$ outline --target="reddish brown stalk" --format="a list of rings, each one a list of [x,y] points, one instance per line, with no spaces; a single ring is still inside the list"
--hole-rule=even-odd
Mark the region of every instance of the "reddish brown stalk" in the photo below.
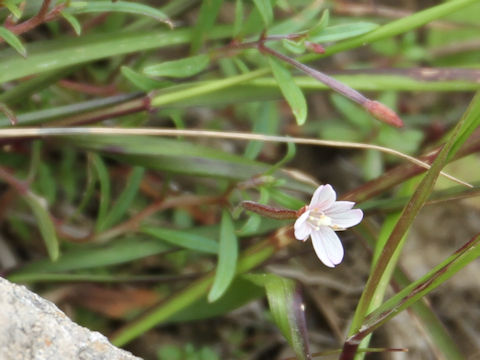
[[[143,111],[151,111],[151,99],[149,95],[136,99],[130,100],[126,102],[117,104],[114,106],[99,109],[89,112],[71,116],[65,119],[50,122],[51,126],[68,126],[89,124],[112,118],[126,115]]]
[[[39,11],[36,15],[25,21],[21,23],[17,24],[13,24],[9,22],[4,24],[5,27],[14,34],[19,35],[29,31],[46,22],[54,20],[59,16],[62,10],[66,7],[66,3],[55,6],[50,12],[48,11],[51,1],[52,0],[44,0]],[[4,41],[4,40],[0,38],[0,43]]]
[[[4,113],[6,117],[10,120],[11,125],[16,125],[18,122],[17,118],[15,114],[9,107],[4,104],[0,103],[0,111]]]
[[[29,190],[29,188],[28,183],[22,181],[18,179],[14,176],[7,170],[3,167],[0,167],[0,179],[7,183],[19,193],[22,194],[26,194]]]
[[[64,88],[86,94],[92,95],[109,96],[117,94],[117,90],[114,85],[100,86],[76,82],[67,79],[63,79],[58,82],[59,85]]]

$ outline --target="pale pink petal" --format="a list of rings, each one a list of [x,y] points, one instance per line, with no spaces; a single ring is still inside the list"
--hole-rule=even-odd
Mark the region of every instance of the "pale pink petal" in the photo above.
[[[312,238],[319,237],[323,244],[323,248],[329,261],[334,265],[338,265],[342,260],[344,255],[344,251],[343,246],[339,238],[336,234],[331,228],[327,227],[320,227],[318,231],[315,232],[315,237],[312,233]]]
[[[342,228],[347,228],[356,225],[361,222],[362,218],[363,218],[363,214],[362,210],[358,209],[349,210],[344,212],[333,214],[327,214],[330,216],[333,225],[336,225]]]
[[[335,267],[335,264],[329,259],[327,248],[326,248],[324,239],[321,233],[317,231],[315,231],[311,234],[313,246],[317,256],[326,266],[331,267]]]
[[[294,225],[295,237],[298,240],[304,241],[310,236],[311,230],[310,226],[307,222],[307,220],[310,214],[310,210],[309,212],[308,210],[299,217],[297,219]]]
[[[313,195],[312,199],[310,203],[310,207],[320,210],[323,210],[331,206],[335,202],[336,198],[336,194],[331,185],[327,184],[328,185],[322,185],[317,188]]]
[[[351,209],[355,204],[354,202],[346,201],[338,201],[334,203],[329,207],[329,208],[325,210],[326,215],[344,212]]]

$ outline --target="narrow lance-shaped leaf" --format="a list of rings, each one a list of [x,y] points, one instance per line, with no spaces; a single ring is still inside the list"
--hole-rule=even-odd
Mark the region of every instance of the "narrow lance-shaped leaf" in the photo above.
[[[197,17],[197,22],[193,30],[191,40],[191,53],[197,53],[200,48],[207,37],[211,37],[213,34],[212,28],[216,20],[222,4],[224,0],[210,0],[202,2],[199,15]]]
[[[472,100],[469,106],[464,115],[467,121],[465,122],[460,130],[459,134],[452,147],[448,155],[449,160],[453,158],[453,157],[463,144],[473,132],[475,130],[480,126],[480,92],[477,92],[475,96]]]
[[[97,218],[97,229],[106,217],[110,201],[110,180],[107,168],[100,156],[95,154],[91,156],[93,166],[100,184],[100,200]]]
[[[69,13],[64,11],[62,11],[61,14],[63,17],[70,25],[75,32],[77,36],[80,36],[82,31],[82,27],[80,23],[77,19],[76,17]]]
[[[16,4],[21,2],[19,1],[4,0],[5,1],[2,1],[3,5],[9,10],[16,19],[20,19],[20,18],[22,15],[22,10]]]
[[[353,23],[336,25],[328,27],[320,31],[316,35],[312,34],[309,36],[309,40],[315,42],[328,42],[337,41],[365,34],[378,28],[379,26],[378,24],[366,22],[360,22],[358,23]]]
[[[159,21],[166,23],[173,28],[173,24],[166,14],[154,7],[139,3],[126,1],[114,1],[116,2],[108,1],[72,1],[67,11],[74,13],[86,13],[109,12],[122,12],[146,16],[154,18]]]
[[[53,261],[57,260],[59,256],[59,246],[57,237],[55,227],[49,214],[46,207],[45,200],[39,197],[31,192],[27,192],[23,198],[28,204],[32,210],[39,228],[41,234],[44,240],[50,259]]]
[[[24,57],[26,57],[27,53],[26,49],[23,45],[19,37],[4,27],[0,26],[0,38],[3,38],[5,42],[15,49],[18,53]]]
[[[270,308],[274,320],[277,325],[295,352],[297,359],[310,359],[309,347],[304,312],[304,306],[299,292],[293,280],[283,278],[276,276],[269,275],[265,283],[265,287]]]
[[[105,267],[120,264],[173,250],[170,245],[159,241],[155,239],[147,239],[142,236],[134,236],[115,240],[115,241],[105,244],[97,244],[93,245],[89,244],[75,245],[71,248],[65,251],[57,261],[53,262],[47,259],[40,260],[30,263],[14,272],[8,277],[13,280],[21,278],[26,279],[30,277],[34,278],[36,274],[45,273],[58,273]]]
[[[209,253],[216,254],[218,251],[218,243],[209,238],[190,231],[185,231],[148,226],[141,227],[141,231],[154,237],[162,240],[172,245],[188,249]]]
[[[280,22],[273,24],[269,29],[269,34],[293,34],[293,33],[305,30],[314,20],[318,18],[318,14],[324,9],[326,5],[324,0],[314,0],[307,6],[293,16],[289,16],[284,20]],[[325,12],[329,10],[325,10],[321,17],[320,22],[324,21]]]
[[[168,61],[158,64],[148,66],[143,69],[144,75],[159,77],[163,76],[165,77],[180,78],[192,76],[206,69],[209,63],[210,59],[208,55],[203,54],[172,61]]]
[[[170,85],[172,81],[159,81],[146,76],[146,75],[141,74],[134,70],[126,66],[122,66],[121,71],[122,75],[136,87],[143,91],[148,92],[152,90],[161,88]]]
[[[132,172],[132,174],[128,177],[126,186],[122,193],[119,195],[118,199],[112,206],[109,213],[105,217],[102,221],[98,223],[97,227],[97,231],[102,231],[116,224],[125,214],[129,208],[137,193],[142,179],[144,174],[144,167],[135,167]]]
[[[220,232],[219,252],[218,257],[218,263],[213,284],[208,295],[208,301],[213,302],[220,298],[228,288],[234,278],[236,272],[238,252],[238,245],[233,222],[229,213],[225,209],[222,213]]]
[[[308,31],[308,35],[309,37],[313,37],[321,33],[328,25],[330,16],[329,11],[328,9],[325,9],[322,14],[320,19],[317,24]]]
[[[236,0],[235,3],[235,16],[233,28],[233,36],[236,37],[240,33],[244,19],[243,0]]]
[[[259,12],[261,16],[266,27],[268,27],[273,21],[273,9],[272,4],[270,0],[253,0],[255,5]]]
[[[295,82],[289,70],[277,60],[272,58],[269,58],[270,65],[272,69],[275,79],[282,93],[289,105],[296,119],[298,125],[301,125],[305,123],[307,115],[307,104],[303,93],[299,87]]]

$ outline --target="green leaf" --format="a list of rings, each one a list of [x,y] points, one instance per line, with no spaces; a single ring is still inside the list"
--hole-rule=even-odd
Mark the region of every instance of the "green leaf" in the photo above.
[[[269,170],[270,165],[255,161],[249,160],[244,157],[224,152],[217,149],[209,148],[184,141],[144,136],[97,136],[93,135],[83,136],[70,136],[62,138],[63,141],[75,146],[90,150],[103,152],[111,157],[128,163],[153,169],[175,173],[212,177],[219,177],[228,179],[245,180]],[[285,179],[284,188],[303,191],[308,193],[312,191],[312,187],[298,180],[283,171],[278,171],[273,175],[278,179]]]
[[[107,214],[110,201],[110,179],[109,175],[108,170],[101,157],[95,154],[93,154],[91,158],[95,170],[100,184],[100,202],[97,217],[97,228],[103,223]]]
[[[302,125],[305,123],[307,115],[307,104],[302,91],[295,82],[289,70],[281,63],[276,59],[269,57],[269,62],[276,81],[282,93],[289,105],[296,119],[298,125]]]
[[[139,3],[126,1],[114,1],[116,2],[108,1],[72,1],[68,7],[68,11],[74,13],[86,13],[109,12],[121,12],[151,17],[159,21],[167,24],[173,28],[173,24],[166,14],[154,7]]]
[[[149,239],[138,236],[132,236],[127,238],[117,239],[110,243],[98,245],[98,244],[93,245],[89,244],[76,245],[64,252],[58,261],[54,262],[44,259],[28,264],[10,275],[12,282],[17,276],[26,279],[30,274],[32,278],[39,273],[56,273],[104,267],[125,263],[149,256],[171,251],[172,247],[155,239]]]
[[[62,11],[61,14],[66,21],[68,22],[75,32],[77,36],[80,36],[82,31],[82,27],[80,23],[77,19],[76,17],[65,11]]]
[[[26,49],[23,45],[19,37],[4,27],[0,25],[0,38],[2,38],[21,55],[24,57],[27,57],[27,53]]]
[[[237,37],[240,33],[244,21],[244,17],[243,0],[236,0],[235,3],[235,18],[233,28],[233,38]]]
[[[480,92],[477,92],[470,104],[464,115],[464,122],[461,129],[459,134],[452,147],[448,155],[448,159],[452,159],[456,153],[465,142],[468,138],[480,125]]]
[[[127,180],[127,184],[124,190],[119,196],[117,200],[112,206],[110,212],[106,215],[102,221],[97,224],[97,231],[103,231],[109,228],[117,223],[125,214],[129,208],[137,193],[144,174],[144,167],[135,167]]]
[[[180,78],[193,76],[202,71],[206,69],[210,61],[209,55],[202,54],[200,55],[184,58],[179,60],[169,61],[158,64],[148,66],[143,69],[143,73],[148,76]]]
[[[303,40],[299,41],[294,41],[286,39],[282,39],[282,45],[285,49],[294,54],[302,54],[305,52],[306,48]]]
[[[249,112],[249,116],[254,120],[252,132],[256,133],[263,134],[275,134],[279,126],[279,119],[277,107],[271,102],[263,102],[257,106],[253,106]],[[264,142],[258,141],[250,141],[247,146],[244,153],[244,156],[249,159],[255,159],[260,153],[264,145]]]
[[[149,226],[143,226],[140,231],[162,240],[172,245],[192,250],[214,254],[217,254],[219,246],[217,242],[209,238],[190,231],[186,231]]]
[[[114,36],[110,33],[85,35],[73,38],[62,38],[57,40],[39,41],[29,46],[29,58],[19,60],[17,55],[12,56],[11,50],[0,50],[0,56],[2,60],[0,64],[0,83],[31,75],[38,75],[48,71],[105,58],[152,49],[158,49],[174,45],[189,43],[191,39],[192,29],[180,29],[171,31],[159,30],[154,30],[147,32],[119,32]],[[231,28],[227,26],[219,26],[214,28],[210,37],[215,40],[231,36]]]
[[[267,28],[272,24],[274,15],[273,12],[273,8],[272,4],[270,0],[253,0],[255,5],[261,16],[263,20],[264,24]]]
[[[355,23],[341,24],[328,27],[323,30],[316,35],[311,35],[309,38],[310,41],[317,42],[330,42],[342,40],[365,34],[374,30],[380,26],[374,23],[364,22]]]
[[[214,25],[223,2],[223,0],[206,0],[202,2],[197,22],[194,29],[193,29],[191,41],[191,53],[197,53],[206,39],[211,37],[214,32],[212,29]]]
[[[218,257],[218,264],[216,270],[213,284],[208,295],[208,301],[213,302],[219,299],[226,292],[234,278],[237,266],[238,250],[238,245],[233,222],[229,213],[225,209],[222,213],[220,232],[219,250]]]
[[[279,277],[274,275],[266,275],[265,287],[271,313],[276,324],[296,354],[297,359],[310,359],[308,340],[306,336],[306,328],[304,311],[304,307],[299,293],[296,288],[294,280]]]
[[[314,19],[316,19],[321,10],[325,7],[325,2],[321,0],[314,0],[316,1],[311,1],[309,5],[304,8],[298,13],[293,16],[288,17],[284,20],[278,23],[272,25],[269,30],[269,34],[290,34],[299,32],[306,29]],[[329,10],[325,10],[322,16],[323,20],[325,12]]]
[[[148,92],[152,90],[161,88],[173,84],[169,81],[159,81],[148,77],[144,75],[139,73],[132,69],[126,66],[122,66],[121,71],[122,75],[136,87],[143,91]]]
[[[32,210],[39,228],[41,234],[45,243],[49,256],[52,261],[56,261],[59,256],[59,245],[56,233],[55,227],[49,214],[47,208],[46,201],[42,198],[39,197],[32,192],[28,192],[22,197],[28,204]]]
[[[20,2],[18,1],[5,0],[2,2],[4,6],[8,8],[8,9],[13,15],[16,19],[20,19],[22,15],[22,10],[16,4]]]
[[[320,19],[316,25],[308,31],[308,34],[309,38],[320,34],[328,25],[330,16],[329,9],[325,9],[322,14]]]

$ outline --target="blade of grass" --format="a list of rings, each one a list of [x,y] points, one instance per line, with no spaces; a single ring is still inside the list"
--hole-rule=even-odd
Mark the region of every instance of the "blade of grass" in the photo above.
[[[35,278],[36,274],[47,273],[60,273],[88,269],[101,268],[124,263],[169,251],[173,248],[169,245],[154,239],[148,239],[142,236],[130,236],[107,244],[97,245],[77,245],[68,250],[66,250],[58,260],[54,262],[46,259],[39,260],[26,265],[10,274],[9,278],[16,282],[19,278],[26,279]]]
[[[207,237],[188,231],[183,231],[149,226],[145,226],[140,229],[141,232],[162,240],[172,245],[192,250],[214,254],[217,254],[219,246],[217,242]]]
[[[22,43],[19,37],[18,37],[13,33],[4,27],[0,25],[0,38],[1,38],[13,48],[16,50],[18,54],[19,54],[25,58],[27,55],[27,51],[23,44]]]
[[[32,192],[28,192],[23,195],[23,199],[27,202],[31,209],[35,217],[41,234],[45,243],[49,256],[52,261],[56,261],[59,257],[60,252],[58,239],[56,233],[55,227],[49,214],[46,208],[45,200],[39,197]]]
[[[100,188],[100,196],[96,228],[99,229],[101,224],[105,221],[110,203],[110,179],[107,167],[106,166],[101,157],[96,154],[92,154],[91,157],[93,166],[96,172],[97,178],[99,180]]]
[[[29,56],[25,59],[21,59],[7,51],[0,51],[0,83],[9,81],[32,75],[37,75],[49,71],[113,56],[188,43],[191,39],[193,29],[180,29],[178,30],[158,30],[146,32],[120,33],[113,36],[109,33],[104,34],[86,35],[81,37],[47,41],[29,46]],[[220,39],[229,37],[231,33],[231,26],[215,26],[211,33],[213,39]]]
[[[297,359],[311,359],[307,334],[304,309],[304,305],[301,298],[300,291],[293,280],[284,278],[274,275],[266,275],[264,280],[265,282],[265,288],[270,309],[273,318],[276,324],[296,354]]]
[[[76,14],[89,13],[114,12],[121,12],[152,17],[158,21],[166,23],[172,28],[173,24],[166,14],[154,7],[139,3],[127,1],[117,1],[113,2],[109,1],[97,1],[81,2],[72,2],[65,12],[68,12]]]
[[[213,283],[207,298],[209,302],[215,302],[226,292],[234,278],[236,272],[238,253],[238,240],[235,233],[234,225],[229,212],[228,213],[225,209],[222,214],[218,255],[218,262]]]
[[[135,167],[126,182],[126,186],[122,193],[119,196],[116,202],[112,206],[110,212],[103,217],[99,217],[99,221],[96,228],[99,232],[104,230],[116,224],[125,214],[131,205],[135,197],[138,192],[145,170],[144,168],[140,167]]]

